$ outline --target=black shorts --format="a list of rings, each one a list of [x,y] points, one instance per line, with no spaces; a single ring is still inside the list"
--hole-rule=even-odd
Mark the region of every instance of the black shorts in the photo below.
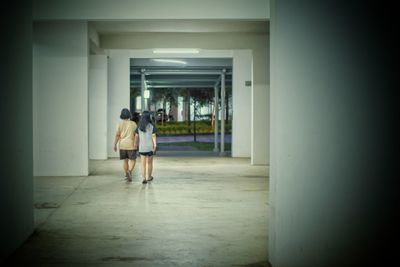
[[[120,159],[123,160],[121,159],[126,159],[135,160],[137,156],[137,150],[122,150],[121,148],[120,153]]]
[[[154,155],[153,151],[149,151],[151,152],[139,152],[140,155],[144,156],[148,156],[149,157]]]

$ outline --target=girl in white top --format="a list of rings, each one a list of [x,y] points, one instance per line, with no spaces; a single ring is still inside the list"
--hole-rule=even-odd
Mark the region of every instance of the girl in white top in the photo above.
[[[152,124],[150,115],[150,111],[144,111],[141,117],[139,122],[139,126],[136,130],[135,139],[135,147],[139,146],[139,152],[141,159],[141,171],[143,180],[142,183],[145,184],[148,182],[153,180],[152,172],[153,170],[153,156],[155,153],[157,144],[156,133],[156,127]],[[146,168],[147,170],[147,177],[146,174]]]

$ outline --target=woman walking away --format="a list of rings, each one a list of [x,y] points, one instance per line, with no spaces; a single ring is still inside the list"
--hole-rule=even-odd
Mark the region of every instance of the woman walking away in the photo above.
[[[115,137],[113,145],[115,151],[117,151],[117,146],[119,143],[120,160],[123,160],[123,168],[125,172],[125,176],[128,181],[132,181],[132,172],[135,166],[136,160],[136,153],[137,151],[134,145],[134,134],[137,128],[137,124],[130,120],[131,116],[130,112],[127,108],[122,109],[120,117],[122,120],[117,126]]]
[[[153,170],[153,155],[155,154],[157,141],[156,138],[156,127],[152,123],[149,111],[144,111],[141,117],[139,122],[139,126],[136,130],[135,139],[135,145],[139,144],[139,152],[141,159],[141,171],[143,180],[142,183],[145,184],[148,182],[153,180],[152,172]],[[147,177],[146,174],[146,164],[147,166]]]

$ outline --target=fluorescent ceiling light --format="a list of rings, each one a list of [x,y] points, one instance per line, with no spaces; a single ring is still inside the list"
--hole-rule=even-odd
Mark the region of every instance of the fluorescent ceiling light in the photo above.
[[[162,62],[171,63],[186,64],[187,64],[187,62],[179,60],[165,59],[153,59],[153,61]]]
[[[185,54],[198,54],[199,52],[199,50],[197,49],[156,49],[152,51],[154,52],[152,53],[166,53]]]

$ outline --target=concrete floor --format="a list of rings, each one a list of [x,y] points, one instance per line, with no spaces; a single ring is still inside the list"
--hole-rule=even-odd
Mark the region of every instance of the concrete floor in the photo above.
[[[131,184],[124,181],[120,160],[91,161],[91,177],[35,177],[35,234],[10,258],[10,265],[65,266],[243,266],[267,266],[268,179],[265,175],[267,168],[260,166],[251,166],[248,159],[210,157],[155,157],[154,182],[142,186],[139,174],[139,160],[134,173],[134,179]]]

